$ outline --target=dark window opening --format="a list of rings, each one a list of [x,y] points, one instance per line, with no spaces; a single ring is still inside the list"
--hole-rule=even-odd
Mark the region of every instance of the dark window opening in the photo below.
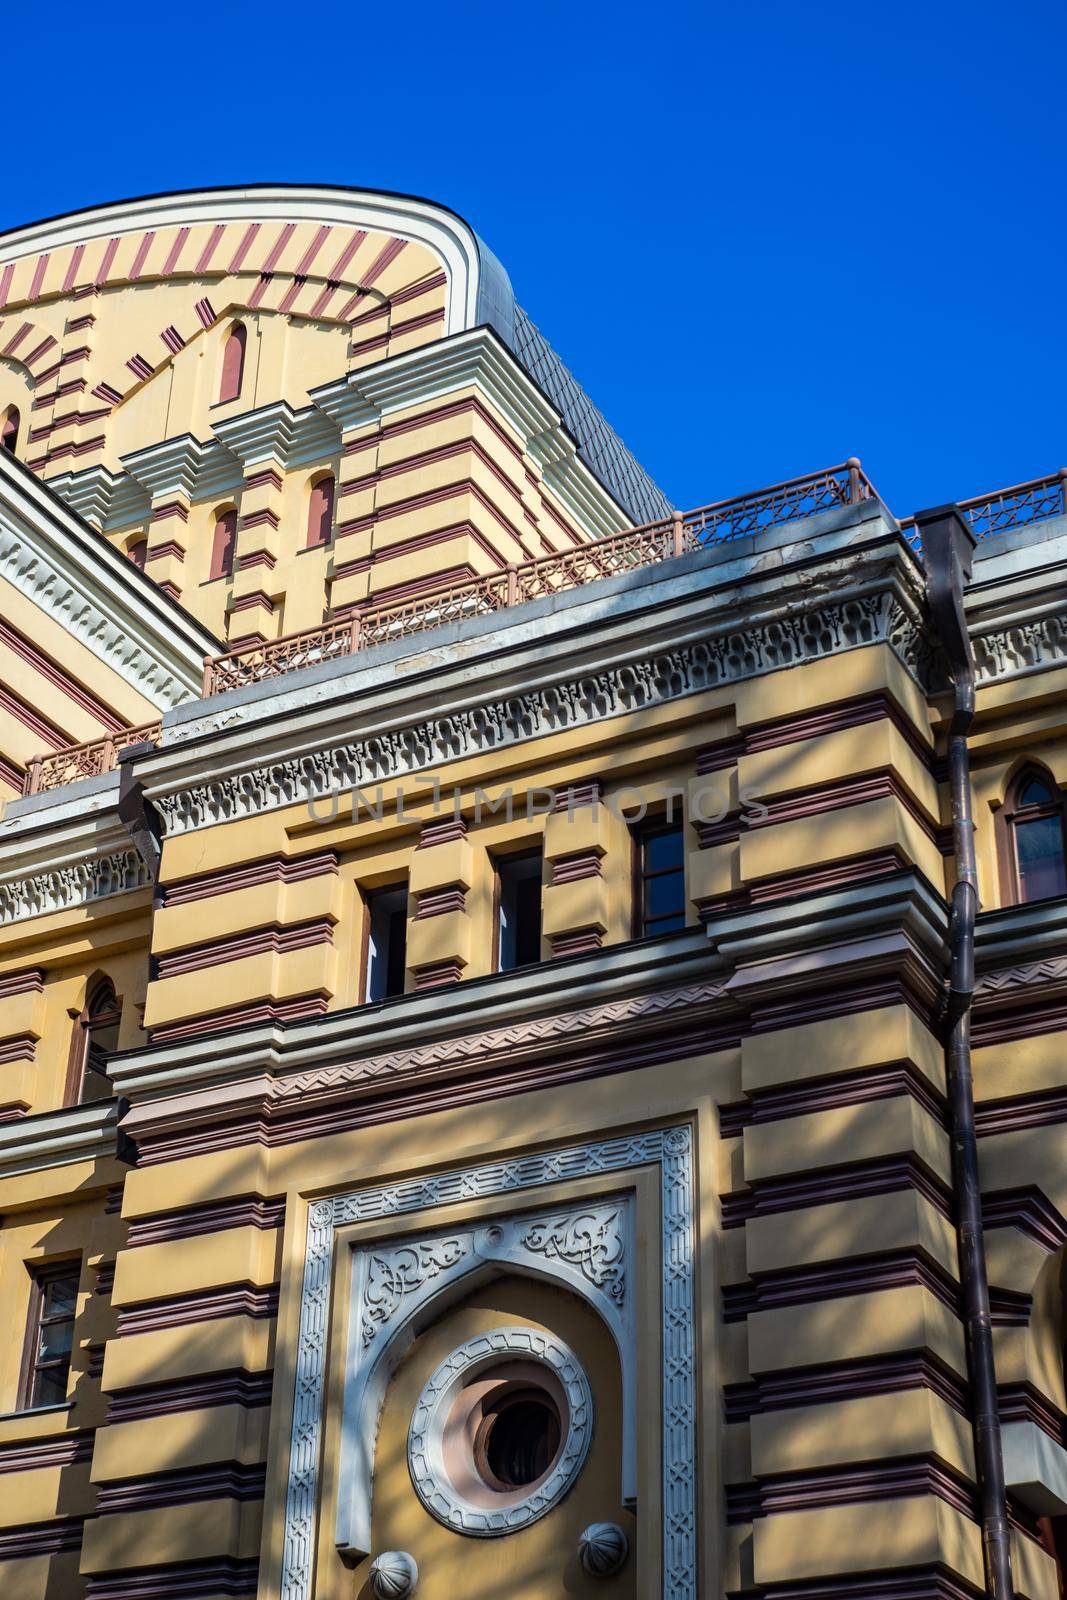
[[[306,545],[311,548],[327,545],[331,542],[335,492],[335,482],[332,476],[321,479],[312,486],[309,499]]]
[[[367,896],[368,924],[365,1000],[372,1003],[405,993],[407,909],[408,892],[405,884],[376,891]]]
[[[214,528],[210,570],[210,579],[231,575],[233,570],[238,516],[234,508],[218,514]]]
[[[145,571],[147,556],[147,539],[139,539],[128,547],[126,553],[127,557],[138,570]]]
[[[1050,777],[1038,770],[1028,769],[1021,773],[1010,791],[1006,808],[1006,819],[1009,835],[1014,898],[1022,904],[1067,894],[1067,837],[1065,833],[1065,811],[1063,794]]]
[[[1067,1594],[1067,1515],[1055,1515],[1038,1517],[1039,1540],[1042,1547],[1055,1561],[1058,1591],[1061,1596]]]
[[[73,1341],[74,1323],[81,1263],[67,1263],[33,1270],[26,1373],[23,1401],[25,1406],[32,1407],[60,1404],[66,1400]]]
[[[121,1010],[114,987],[109,979],[102,979],[91,992],[84,1011],[76,1026],[79,1031],[76,1042],[80,1063],[77,1097],[82,1104],[112,1097],[113,1088],[108,1072],[108,1059],[118,1050]]]
[[[224,342],[219,398],[219,404],[239,398],[242,387],[247,334],[244,325],[238,322],[231,327]]]
[[[645,938],[684,928],[686,921],[683,825],[663,823],[643,827],[635,833],[636,863],[636,894],[635,937]]]
[[[16,453],[20,423],[20,413],[17,407],[12,406],[7,411],[0,426],[0,446],[12,455]]]
[[[538,851],[503,857],[497,861],[498,895],[498,970],[506,971],[537,963],[541,960],[542,890],[542,854]]]
[[[559,1412],[549,1395],[537,1389],[509,1392],[485,1412],[475,1440],[475,1458],[480,1474],[491,1487],[507,1490],[525,1488],[543,1478],[552,1466],[560,1447],[561,1432]]]

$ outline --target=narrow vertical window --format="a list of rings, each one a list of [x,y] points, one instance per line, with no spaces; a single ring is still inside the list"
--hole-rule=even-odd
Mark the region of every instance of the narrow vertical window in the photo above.
[[[408,889],[405,883],[382,889],[367,895],[367,938],[365,1000],[371,1004],[404,993],[405,986]]]
[[[127,558],[140,570],[144,572],[147,558],[147,540],[143,538],[135,541],[126,550]]]
[[[217,515],[214,528],[210,569],[210,579],[231,575],[233,570],[238,517],[236,510],[232,508]]]
[[[82,1104],[111,1097],[113,1090],[108,1073],[108,1059],[118,1048],[121,1010],[111,979],[103,978],[90,990],[85,1008],[76,1023],[73,1044],[73,1099]]]
[[[312,548],[329,544],[332,536],[332,530],[335,490],[335,480],[331,475],[314,482],[310,490],[306,542],[307,547]]]
[[[542,918],[542,852],[538,851],[500,857],[496,864],[498,915],[497,942],[497,966],[500,971],[512,970],[539,962],[541,958]]]
[[[16,453],[20,423],[20,413],[17,407],[12,406],[7,411],[0,426],[0,446],[12,455]]]
[[[655,936],[685,927],[684,841],[681,824],[661,824],[641,828],[635,832],[635,936],[641,938]]]
[[[74,1325],[81,1264],[69,1262],[30,1270],[33,1274],[22,1403],[29,1408],[60,1404],[66,1400],[73,1343]]]
[[[1067,832],[1065,828],[1064,796],[1050,775],[1040,768],[1028,767],[1019,774],[1009,791],[1005,811],[1009,847],[1007,900],[1024,903],[1046,899],[1067,894]]]
[[[247,337],[245,325],[238,322],[232,325],[227,335],[223,348],[219,403],[231,401],[239,397],[242,387]]]

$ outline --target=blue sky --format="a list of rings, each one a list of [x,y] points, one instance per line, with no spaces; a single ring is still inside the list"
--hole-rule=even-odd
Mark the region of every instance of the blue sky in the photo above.
[[[857,454],[897,513],[1049,472],[1067,461],[1065,316],[1067,7],[1060,3],[789,3],[625,4],[405,0],[402,5],[138,4],[115,0],[102,10],[57,3],[9,8],[5,19],[7,160],[0,188],[0,227],[123,195],[217,183],[316,180],[413,192],[446,202],[465,216],[504,261],[521,301],[675,504],[694,506]]]

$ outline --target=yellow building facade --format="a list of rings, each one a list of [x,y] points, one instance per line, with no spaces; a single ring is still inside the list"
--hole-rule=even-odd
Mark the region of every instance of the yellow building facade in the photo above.
[[[675,512],[516,302],[505,270],[465,222],[438,204],[377,192],[268,186],[146,198],[50,220],[0,237],[0,1286],[8,1324],[0,1376],[0,1587],[13,1600],[258,1597],[262,1600],[554,1600],[558,1597],[956,1600],[1007,1593],[1056,1600],[1067,1564],[1067,1392],[1064,1379],[1067,640],[1062,619],[1067,520],[1062,474],[898,521],[854,460],[736,500]]]

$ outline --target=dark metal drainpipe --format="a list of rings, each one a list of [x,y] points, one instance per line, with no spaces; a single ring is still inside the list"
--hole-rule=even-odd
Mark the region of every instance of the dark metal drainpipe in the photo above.
[[[970,1014],[974,985],[975,924],[978,904],[968,741],[975,708],[974,666],[962,595],[970,578],[975,538],[958,507],[949,505],[922,512],[915,519],[922,537],[928,601],[935,628],[948,660],[954,695],[953,713],[948,732],[948,764],[956,879],[952,894],[950,928],[950,970],[946,1022],[946,1056],[959,1258],[972,1403],[972,1419],[986,1587],[990,1600],[1011,1600],[1013,1593],[1011,1555],[981,1207],[970,1041]]]

